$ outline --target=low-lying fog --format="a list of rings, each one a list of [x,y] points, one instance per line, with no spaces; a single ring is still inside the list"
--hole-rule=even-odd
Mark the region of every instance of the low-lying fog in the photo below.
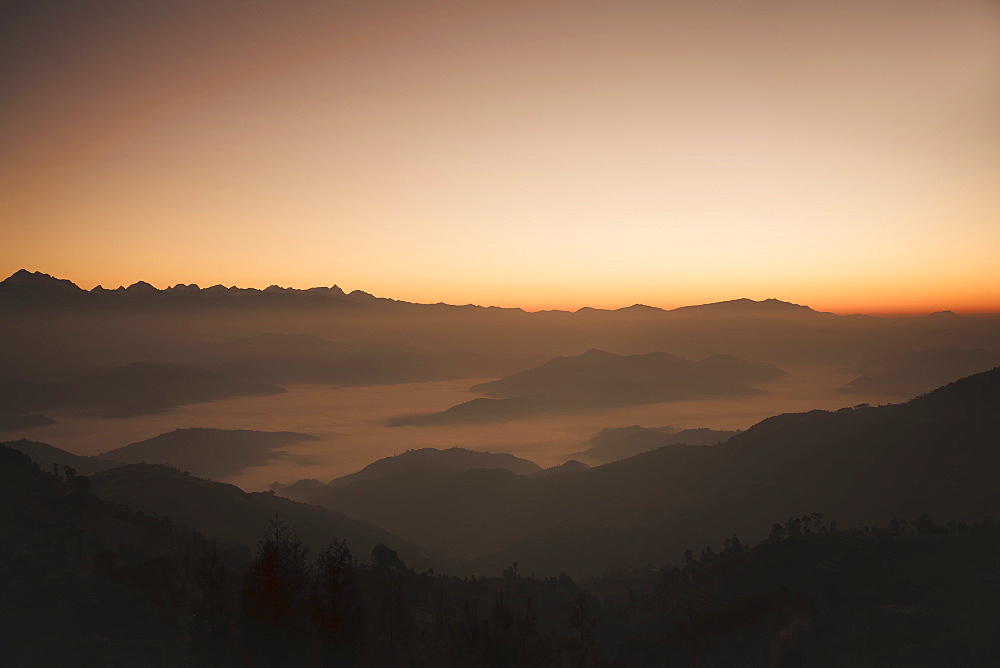
[[[414,448],[460,446],[473,449],[516,454],[546,467],[562,463],[568,454],[582,450],[585,442],[603,428],[637,424],[648,427],[745,429],[764,418],[779,413],[838,408],[865,402],[874,404],[890,402],[886,397],[836,393],[851,377],[830,368],[782,366],[790,375],[760,385],[768,394],[737,398],[679,401],[603,410],[580,415],[531,418],[514,422],[480,425],[404,427],[386,427],[386,419],[403,415],[439,411],[476,396],[468,388],[487,379],[472,379],[362,387],[292,385],[284,395],[243,397],[183,406],[162,414],[113,419],[80,417],[51,411],[56,424],[3,434],[6,441],[26,437],[83,455],[94,455],[179,428],[196,427],[306,432],[319,439],[287,447],[288,455],[224,479],[249,491],[267,489],[273,481],[289,483],[306,477],[325,481],[360,469],[374,460]]]

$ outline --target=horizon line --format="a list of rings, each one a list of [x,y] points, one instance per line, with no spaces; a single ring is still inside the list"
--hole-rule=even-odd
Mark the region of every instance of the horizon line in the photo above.
[[[346,295],[361,293],[379,299],[429,306],[442,305],[456,307],[472,307],[488,309],[519,310],[526,313],[541,313],[552,312],[575,313],[588,310],[613,312],[639,307],[668,312],[695,307],[710,306],[744,301],[756,303],[776,302],[806,309],[818,314],[831,314],[844,317],[855,316],[886,317],[916,317],[947,313],[971,317],[1000,315],[1000,305],[979,310],[960,310],[931,307],[921,310],[905,307],[898,308],[886,307],[859,309],[853,307],[826,309],[773,297],[758,299],[741,297],[666,307],[637,302],[620,306],[594,306],[587,304],[575,307],[543,307],[503,306],[496,304],[481,304],[470,302],[462,304],[439,301],[412,301],[376,295],[361,289],[348,291],[335,283],[329,286],[292,287],[271,283],[264,287],[229,285],[218,283],[206,286],[195,283],[173,283],[161,288],[141,278],[128,285],[121,284],[113,288],[107,288],[100,282],[88,288],[70,279],[63,278],[41,271],[32,271],[22,267],[0,282],[4,282],[21,273],[51,278],[60,281],[67,281],[81,290],[90,293],[99,287],[112,292],[145,283],[160,292],[181,286],[194,286],[201,290],[217,287],[228,289],[264,291],[271,287],[302,292],[318,289],[339,289]]]

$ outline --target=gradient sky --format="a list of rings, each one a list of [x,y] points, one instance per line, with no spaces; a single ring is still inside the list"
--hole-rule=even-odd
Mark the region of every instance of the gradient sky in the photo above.
[[[775,297],[834,311],[1000,310],[1000,3],[995,0],[577,1],[335,2],[37,2],[9,11],[0,21],[0,274],[26,267],[73,280],[84,287],[133,283],[308,287],[333,284],[409,301],[492,304],[530,308],[618,307],[638,302],[667,307],[737,298]]]

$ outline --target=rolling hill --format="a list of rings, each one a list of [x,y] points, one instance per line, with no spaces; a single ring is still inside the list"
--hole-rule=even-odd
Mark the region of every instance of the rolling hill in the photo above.
[[[176,525],[192,527],[207,536],[245,545],[255,545],[267,523],[277,516],[292,525],[305,545],[316,551],[320,550],[334,537],[343,538],[356,556],[364,558],[378,542],[391,545],[407,563],[422,569],[433,567],[439,570],[459,570],[462,566],[457,560],[440,557],[412,543],[365,522],[352,519],[340,513],[277,496],[273,492],[247,493],[235,486],[202,479],[163,465],[132,464],[96,473],[90,477],[90,490],[99,497],[124,504],[134,509],[170,517]]]
[[[677,430],[670,427],[646,428],[636,425],[605,429],[587,443],[591,447],[586,450],[569,455],[570,459],[578,457],[591,462],[606,463],[626,458],[664,446],[680,443],[692,445],[714,445],[726,440],[738,432],[723,430],[715,430],[707,428],[696,428]]]
[[[101,454],[100,458],[130,464],[140,463],[168,464],[199,477],[217,478],[236,473],[248,467],[262,464],[273,458],[285,454],[277,448],[316,438],[308,434],[293,432],[267,432],[247,430],[228,430],[208,428],[185,428],[162,434],[146,440],[130,444]]]
[[[911,397],[965,376],[992,368],[1000,363],[1000,354],[983,349],[957,348],[936,348],[934,349],[908,351],[869,361],[844,371],[860,375],[849,382],[841,391],[852,394],[880,394],[899,397]]]
[[[502,470],[473,469],[436,477],[430,485],[422,475],[397,475],[327,489],[313,501],[384,527],[410,540],[495,567],[514,560],[540,571],[557,567],[592,573],[619,565],[676,561],[682,549],[734,531],[751,540],[763,538],[761,519],[820,512],[848,526],[863,522],[887,523],[893,516],[915,517],[927,512],[941,519],[976,519],[1000,513],[1000,491],[995,475],[1000,459],[1000,368],[960,380],[903,404],[779,415],[765,420],[717,446],[671,445],[595,468],[566,472],[559,476],[529,477]]]
[[[37,409],[60,409],[102,417],[125,417],[166,412],[175,407],[191,403],[207,402],[237,396],[269,395],[286,391],[277,385],[243,382],[200,367],[168,363],[134,362],[67,381],[50,381],[40,382],[17,379],[0,379],[0,410],[9,415],[21,415]]]
[[[438,413],[397,418],[389,424],[407,426],[504,421],[537,415],[562,414],[605,408],[709,397],[735,397],[763,393],[753,385],[781,376],[785,373],[771,364],[747,361],[727,355],[717,355],[698,362],[665,353],[653,353],[625,356],[592,349],[580,355],[556,358],[540,366],[494,381],[475,385],[472,390],[489,396],[460,404]]]

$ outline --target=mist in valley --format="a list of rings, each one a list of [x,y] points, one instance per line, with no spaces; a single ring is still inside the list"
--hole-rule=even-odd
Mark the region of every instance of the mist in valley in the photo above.
[[[501,592],[518,606],[547,600],[541,627],[525,616],[518,636],[490,643],[536,643],[541,657],[563,650],[585,657],[599,642],[571,632],[604,592],[602,645],[623,653],[628,632],[607,618],[652,605],[644,648],[670,613],[656,597],[688,600],[690,579],[776,558],[786,549],[836,551],[843,536],[954,534],[943,546],[963,559],[967,533],[991,537],[995,490],[1000,318],[939,313],[912,317],[842,316],[784,302],[741,300],[669,310],[632,307],[615,311],[539,312],[415,304],[333,292],[226,290],[84,291],[45,274],[20,272],[0,284],[0,307],[11,324],[0,331],[0,426],[15,509],[25,488],[47,504],[74,497],[95,524],[77,554],[113,571],[134,553],[105,547],[127,515],[136,542],[155,529],[195,551],[177,563],[176,578],[198,578],[182,562],[241,573],[242,595],[218,579],[229,600],[215,611],[221,635],[200,637],[180,626],[155,625],[140,633],[187,637],[219,652],[236,629],[245,652],[277,622],[252,622],[271,606],[255,579],[275,552],[301,585],[286,595],[301,598],[331,578],[348,578],[355,593],[310,601],[315,615],[344,606],[376,616],[339,625],[339,641],[302,616],[280,616],[314,641],[285,636],[271,651],[286,659],[313,642],[329,642],[375,666],[404,650],[374,640],[393,627],[375,611],[386,605],[406,619],[424,612],[442,595],[476,608]],[[488,656],[494,645],[453,646],[444,621],[434,636],[422,635],[426,656]],[[746,644],[721,631],[712,642],[720,661]],[[506,633],[500,615],[522,614],[500,606],[483,623],[481,634]],[[757,615],[777,620],[799,609],[790,603]],[[850,597],[826,612],[839,620],[857,603]],[[668,645],[662,656],[684,655],[682,643]],[[712,614],[733,615],[727,604],[712,602]],[[716,580],[712,596],[727,596],[725,580]],[[399,586],[405,599],[379,598]],[[202,606],[206,592],[183,605]],[[764,579],[766,592],[785,583]],[[891,586],[879,600],[896,600]]]
[[[376,460],[412,449],[461,447],[483,451],[512,453],[547,467],[561,464],[603,428],[635,425],[650,427],[671,426],[680,429],[705,427],[722,430],[742,430],[771,415],[816,409],[831,410],[864,402],[887,403],[885,395],[844,395],[838,391],[850,377],[836,369],[817,367],[792,367],[786,376],[765,384],[766,394],[722,400],[691,400],[603,410],[581,415],[543,417],[484,425],[390,427],[386,422],[401,415],[437,411],[469,399],[471,386],[490,379],[470,379],[365,387],[289,386],[284,394],[266,397],[234,398],[176,408],[165,414],[109,419],[81,417],[71,413],[49,412],[56,424],[3,433],[5,441],[25,438],[52,443],[79,455],[95,455],[180,428],[202,427],[272,431],[292,430],[314,435],[316,440],[284,447],[271,461],[220,479],[250,491],[268,489],[273,482],[290,483],[306,477],[327,481],[356,471]]]
[[[14,2],[0,10],[0,175],[0,666],[202,666],[214,668],[508,668],[1000,666],[1000,188],[1000,5],[989,0],[834,0],[365,2]]]

